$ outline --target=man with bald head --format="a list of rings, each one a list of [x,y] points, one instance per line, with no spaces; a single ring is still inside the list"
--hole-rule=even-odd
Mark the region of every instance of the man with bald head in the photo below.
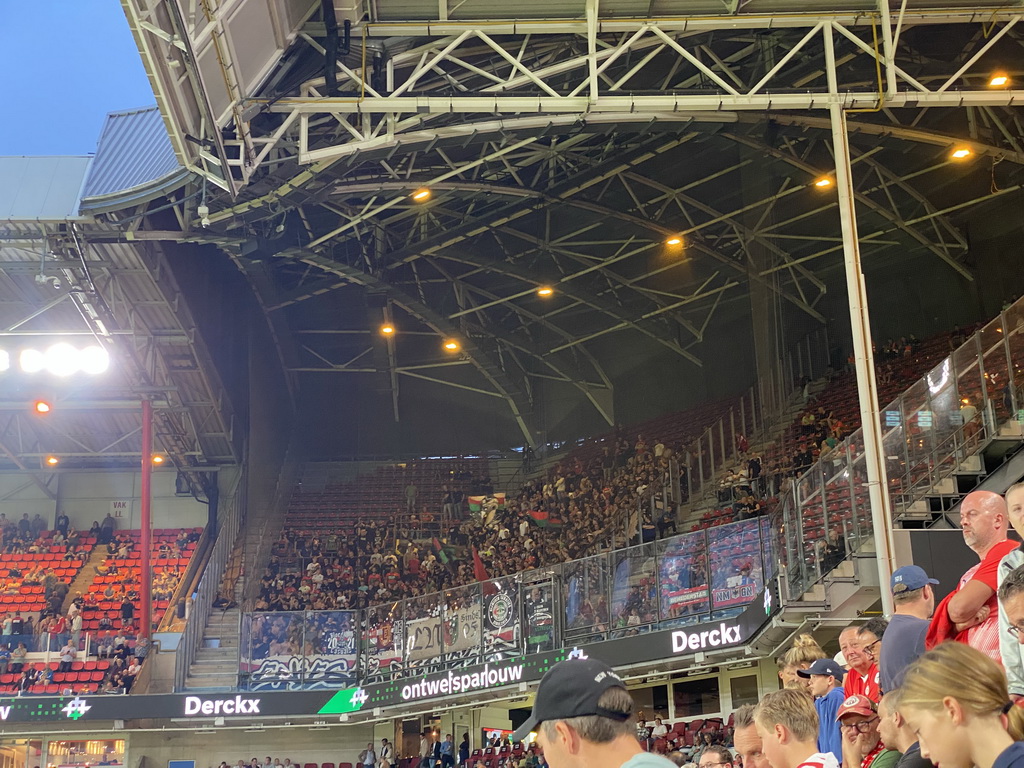
[[[966,496],[960,505],[960,519],[964,540],[979,558],[980,562],[968,570],[960,580],[958,588],[937,607],[928,632],[926,646],[930,648],[945,640],[953,639],[967,644],[981,651],[997,662],[1001,663],[997,592],[999,564],[1003,557],[1018,547],[1018,542],[1007,540],[1008,519],[1006,501],[998,494],[987,491],[975,491]]]

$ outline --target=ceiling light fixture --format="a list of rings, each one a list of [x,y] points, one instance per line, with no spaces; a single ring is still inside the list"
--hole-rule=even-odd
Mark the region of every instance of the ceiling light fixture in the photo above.
[[[666,245],[673,246],[680,246],[683,242],[682,238],[678,236],[672,236],[665,241]]]
[[[960,160],[965,159],[973,154],[971,149],[966,147],[959,147],[952,150],[951,157],[954,159]]]
[[[828,177],[821,177],[815,181],[814,185],[819,188],[827,188],[833,184],[832,179]]]
[[[59,464],[59,460],[56,456],[47,456],[45,460],[47,465],[51,466],[55,466]]]
[[[152,455],[152,463],[157,465],[162,464],[165,460],[163,456],[159,455]]]
[[[1004,72],[997,72],[992,75],[988,84],[991,87],[1003,87],[1009,84],[1010,79]]]
[[[444,342],[443,346],[446,351],[453,352],[458,351],[460,347],[459,343],[453,339],[449,339]]]
[[[553,288],[549,286],[542,286],[537,289],[537,295],[543,297],[548,297],[554,294]]]
[[[395,333],[395,329],[393,325],[389,324],[383,324],[380,329],[381,334],[386,335],[391,335]]]
[[[49,413],[52,409],[51,405],[47,402],[42,400],[37,400],[33,405],[33,409],[36,413],[43,414]]]
[[[415,201],[419,202],[423,202],[429,199],[431,195],[431,191],[427,188],[421,188],[413,193],[411,197]]]

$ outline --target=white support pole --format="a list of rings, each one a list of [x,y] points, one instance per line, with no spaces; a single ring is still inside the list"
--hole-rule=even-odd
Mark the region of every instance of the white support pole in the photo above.
[[[886,477],[866,291],[860,259],[850,154],[845,114],[841,107],[835,105],[830,108],[836,172],[836,182],[841,221],[856,373],[863,432],[865,461],[881,598],[884,614],[889,615],[894,611],[889,586],[893,569],[894,549],[892,534],[892,517]]]

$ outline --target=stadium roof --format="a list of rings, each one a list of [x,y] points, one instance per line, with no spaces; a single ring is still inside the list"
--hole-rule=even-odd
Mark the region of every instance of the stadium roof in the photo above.
[[[153,111],[112,118],[100,143],[122,152],[89,175],[88,189],[104,198],[95,218],[99,230],[148,232],[151,248],[169,240],[214,244],[240,268],[267,316],[277,355],[302,403],[343,395],[355,420],[420,421],[421,431],[440,428],[422,416],[444,397],[446,430],[455,409],[491,419],[459,433],[494,446],[538,439],[538,431],[611,425],[639,366],[661,371],[666,382],[701,379],[705,397],[748,383],[727,375],[722,344],[737,358],[752,358],[751,295],[782,319],[779,332],[794,340],[837,315],[828,297],[844,290],[831,139],[836,108],[847,119],[865,271],[913,269],[965,287],[976,279],[967,222],[998,221],[999,206],[1019,201],[1021,185],[1020,50],[1024,37],[1021,3],[731,0],[521,2],[233,0],[209,18],[157,0],[129,0],[125,9],[155,90],[176,165],[160,141]],[[171,195],[149,205],[174,211],[176,225],[138,214],[156,193]],[[133,190],[117,211],[117,187]],[[1006,83],[990,85],[994,72],[1006,73]]]

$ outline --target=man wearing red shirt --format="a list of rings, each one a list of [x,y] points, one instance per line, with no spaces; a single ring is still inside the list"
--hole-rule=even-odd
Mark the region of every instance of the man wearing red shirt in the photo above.
[[[861,633],[861,626],[856,625],[845,628],[840,635],[839,644],[849,670],[844,679],[843,689],[846,697],[857,696],[864,696],[875,703],[881,698],[879,669],[871,654],[866,651],[866,647],[879,639],[868,632]]]
[[[843,739],[842,746],[843,768],[893,768],[901,756],[899,752],[888,748],[882,743],[878,728],[879,720],[875,704],[864,696],[856,695],[847,698],[837,712]]]
[[[930,649],[943,641],[952,639],[969,645],[981,651],[997,662],[1001,663],[999,636],[998,607],[996,596],[999,563],[1005,555],[1017,548],[1018,542],[1007,540],[1008,517],[1006,503],[1002,496],[989,491],[974,491],[966,496],[961,504],[960,519],[964,541],[979,557],[979,564],[969,569],[960,580],[958,588],[937,606],[926,639],[926,648]]]

